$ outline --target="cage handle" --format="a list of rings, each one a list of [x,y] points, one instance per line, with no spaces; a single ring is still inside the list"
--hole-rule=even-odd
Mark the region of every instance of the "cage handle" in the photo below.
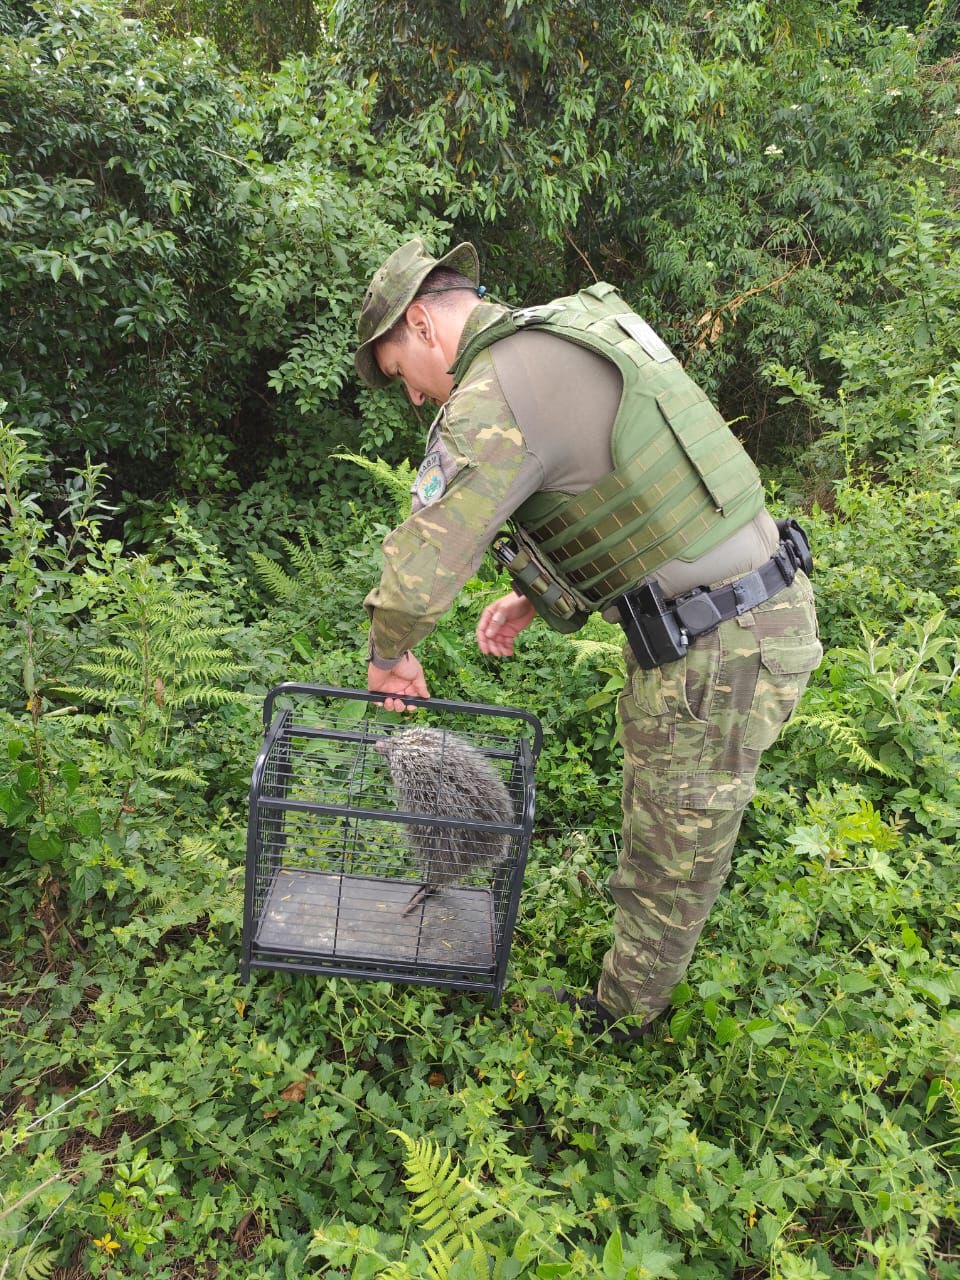
[[[523,720],[531,727],[533,734],[531,750],[533,761],[537,759],[542,748],[543,732],[540,720],[534,714],[515,708],[506,708],[490,705],[434,698],[410,697],[403,695],[405,705],[421,708]],[[291,694],[306,694],[329,699],[341,699],[383,704],[384,693],[355,690],[306,683],[286,682],[271,689],[265,698],[263,714],[264,730],[268,728],[272,720],[274,701],[281,696]]]

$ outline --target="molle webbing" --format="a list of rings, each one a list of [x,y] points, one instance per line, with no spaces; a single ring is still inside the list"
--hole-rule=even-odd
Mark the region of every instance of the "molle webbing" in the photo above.
[[[675,550],[665,554],[663,548],[694,544],[711,532],[717,519],[713,508],[704,508],[699,477],[689,470],[680,485],[669,469],[664,477],[666,484],[650,475],[652,470],[661,470],[666,450],[656,445],[626,467],[613,472],[594,488],[571,498],[550,518],[538,525],[524,521],[524,528],[554,565],[562,568],[563,575],[592,605],[599,606],[639,582],[676,555]],[[634,493],[638,476],[644,488],[642,501]]]

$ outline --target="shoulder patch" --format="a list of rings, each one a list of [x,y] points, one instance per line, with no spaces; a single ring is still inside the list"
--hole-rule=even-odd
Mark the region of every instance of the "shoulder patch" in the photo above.
[[[440,453],[435,451],[427,454],[419,468],[414,486],[414,492],[421,503],[425,506],[441,498],[446,491],[447,484],[442,465],[442,457]]]

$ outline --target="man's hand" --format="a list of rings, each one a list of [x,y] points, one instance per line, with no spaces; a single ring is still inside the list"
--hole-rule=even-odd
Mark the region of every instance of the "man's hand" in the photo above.
[[[387,670],[381,670],[372,663],[368,664],[368,690],[372,692],[426,698],[430,696],[426,685],[422,666],[413,654],[407,651],[395,666]],[[383,704],[388,711],[403,711],[407,708],[401,698],[386,696]]]
[[[526,597],[514,591],[485,608],[479,620],[476,635],[479,647],[483,653],[499,656],[512,656],[514,651],[514,640],[519,633],[532,623],[537,614],[534,607]]]

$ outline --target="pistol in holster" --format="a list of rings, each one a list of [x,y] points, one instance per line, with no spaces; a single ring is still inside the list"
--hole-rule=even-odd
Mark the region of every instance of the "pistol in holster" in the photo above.
[[[528,541],[516,533],[503,533],[496,538],[491,547],[494,558],[511,576],[515,589],[531,602],[539,615],[555,630],[562,632],[573,632],[580,629],[587,620],[588,614],[567,588],[559,582]]]

